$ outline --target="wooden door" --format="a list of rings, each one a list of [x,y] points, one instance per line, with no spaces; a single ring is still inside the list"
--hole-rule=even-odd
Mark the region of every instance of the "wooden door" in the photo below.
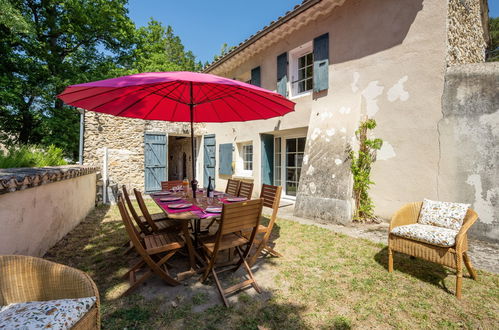
[[[144,155],[145,169],[145,192],[151,192],[161,190],[161,181],[167,181],[167,135],[163,133],[146,133],[145,136]]]

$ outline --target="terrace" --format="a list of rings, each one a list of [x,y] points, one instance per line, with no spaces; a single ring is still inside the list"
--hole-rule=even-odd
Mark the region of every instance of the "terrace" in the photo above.
[[[377,237],[386,236],[385,228],[373,225],[352,227],[334,226],[325,228],[282,218],[278,219],[272,235],[275,247],[286,256],[282,258],[263,257],[259,259],[253,268],[257,281],[264,292],[259,296],[252,288],[231,297],[229,309],[223,306],[212,279],[201,285],[198,275],[175,287],[167,286],[155,276],[130,296],[120,297],[129,285],[122,277],[137,256],[133,254],[124,256],[126,233],[116,206],[100,206],[90,213],[83,222],[46,253],[44,258],[80,269],[90,274],[98,286],[102,303],[102,326],[109,329],[138,328],[197,329],[201,328],[240,329],[307,329],[326,328],[342,329],[371,327],[378,328],[494,328],[499,323],[499,280],[497,260],[494,266],[494,249],[498,247],[491,244],[489,252],[476,251],[483,265],[496,273],[478,270],[478,282],[465,275],[462,301],[454,297],[455,277],[449,268],[400,254],[395,255],[395,272],[387,273],[387,244],[371,241]],[[225,283],[237,282],[244,275],[240,271],[220,278]],[[146,205],[154,212],[161,211],[150,199]],[[182,255],[173,259],[172,264],[182,264]],[[371,240],[358,237],[371,230]],[[334,231],[347,230],[357,238]]]

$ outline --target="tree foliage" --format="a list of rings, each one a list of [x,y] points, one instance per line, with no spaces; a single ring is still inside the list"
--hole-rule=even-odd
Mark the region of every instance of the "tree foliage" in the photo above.
[[[374,210],[374,205],[368,193],[371,185],[375,183],[370,179],[371,167],[376,160],[376,153],[381,147],[383,143],[382,139],[376,138],[372,139],[368,138],[368,131],[374,129],[376,126],[376,121],[373,119],[368,119],[362,122],[361,122],[356,134],[359,144],[359,148],[357,153],[352,150],[349,150],[349,157],[351,161],[351,170],[354,182],[353,187],[354,197],[356,205],[354,216],[354,220],[359,221],[370,221],[375,219]]]
[[[159,22],[151,18],[147,26],[138,28],[135,32],[134,40],[135,46],[128,56],[123,61],[123,67],[118,67],[114,73],[117,76],[127,74],[132,74],[142,72],[184,71],[198,71],[202,69],[202,64],[196,61],[194,54],[190,51],[186,51],[179,37],[175,35],[171,26],[164,26]]]
[[[487,52],[487,61],[499,61],[499,17],[495,17],[495,18],[490,17],[489,20],[489,25],[490,43]]]
[[[179,37],[174,35],[172,28],[151,19],[148,26],[137,29],[128,16],[127,0],[0,0],[0,142],[7,145],[28,144],[54,145],[63,149],[66,155],[76,159],[78,151],[78,112],[74,108],[66,106],[56,96],[68,85],[113,77],[127,74],[150,71],[199,70],[200,66],[191,52],[185,50]]]

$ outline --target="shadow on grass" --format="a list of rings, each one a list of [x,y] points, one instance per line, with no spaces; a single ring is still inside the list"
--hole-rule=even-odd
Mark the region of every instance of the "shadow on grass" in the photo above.
[[[447,293],[454,294],[450,289],[446,287],[444,279],[450,275],[456,274],[444,266],[428,261],[412,257],[402,253],[394,252],[394,271],[399,271],[423,281],[436,286],[446,291]],[[388,271],[388,248],[386,246],[375,255],[374,259]]]
[[[75,228],[62,239],[45,254],[44,258],[80,269],[88,273],[96,283],[101,294],[101,299],[105,300],[104,292],[110,287],[121,281],[122,281],[119,274],[123,267],[127,267],[128,263],[133,257],[124,255],[126,248],[124,244],[128,241],[123,224],[119,217],[110,214],[110,205],[103,205],[97,207]]]

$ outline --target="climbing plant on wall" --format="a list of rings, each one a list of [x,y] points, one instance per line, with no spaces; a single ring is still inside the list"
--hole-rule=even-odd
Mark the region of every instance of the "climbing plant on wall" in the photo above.
[[[384,142],[378,138],[368,138],[368,132],[376,127],[376,121],[373,119],[366,119],[360,123],[359,127],[355,133],[359,142],[358,151],[354,151],[352,148],[348,151],[351,162],[351,171],[353,175],[353,190],[355,202],[355,207],[354,220],[363,222],[375,220],[374,209],[374,205],[368,193],[371,185],[375,183],[370,178],[372,164],[376,161],[376,154]]]

